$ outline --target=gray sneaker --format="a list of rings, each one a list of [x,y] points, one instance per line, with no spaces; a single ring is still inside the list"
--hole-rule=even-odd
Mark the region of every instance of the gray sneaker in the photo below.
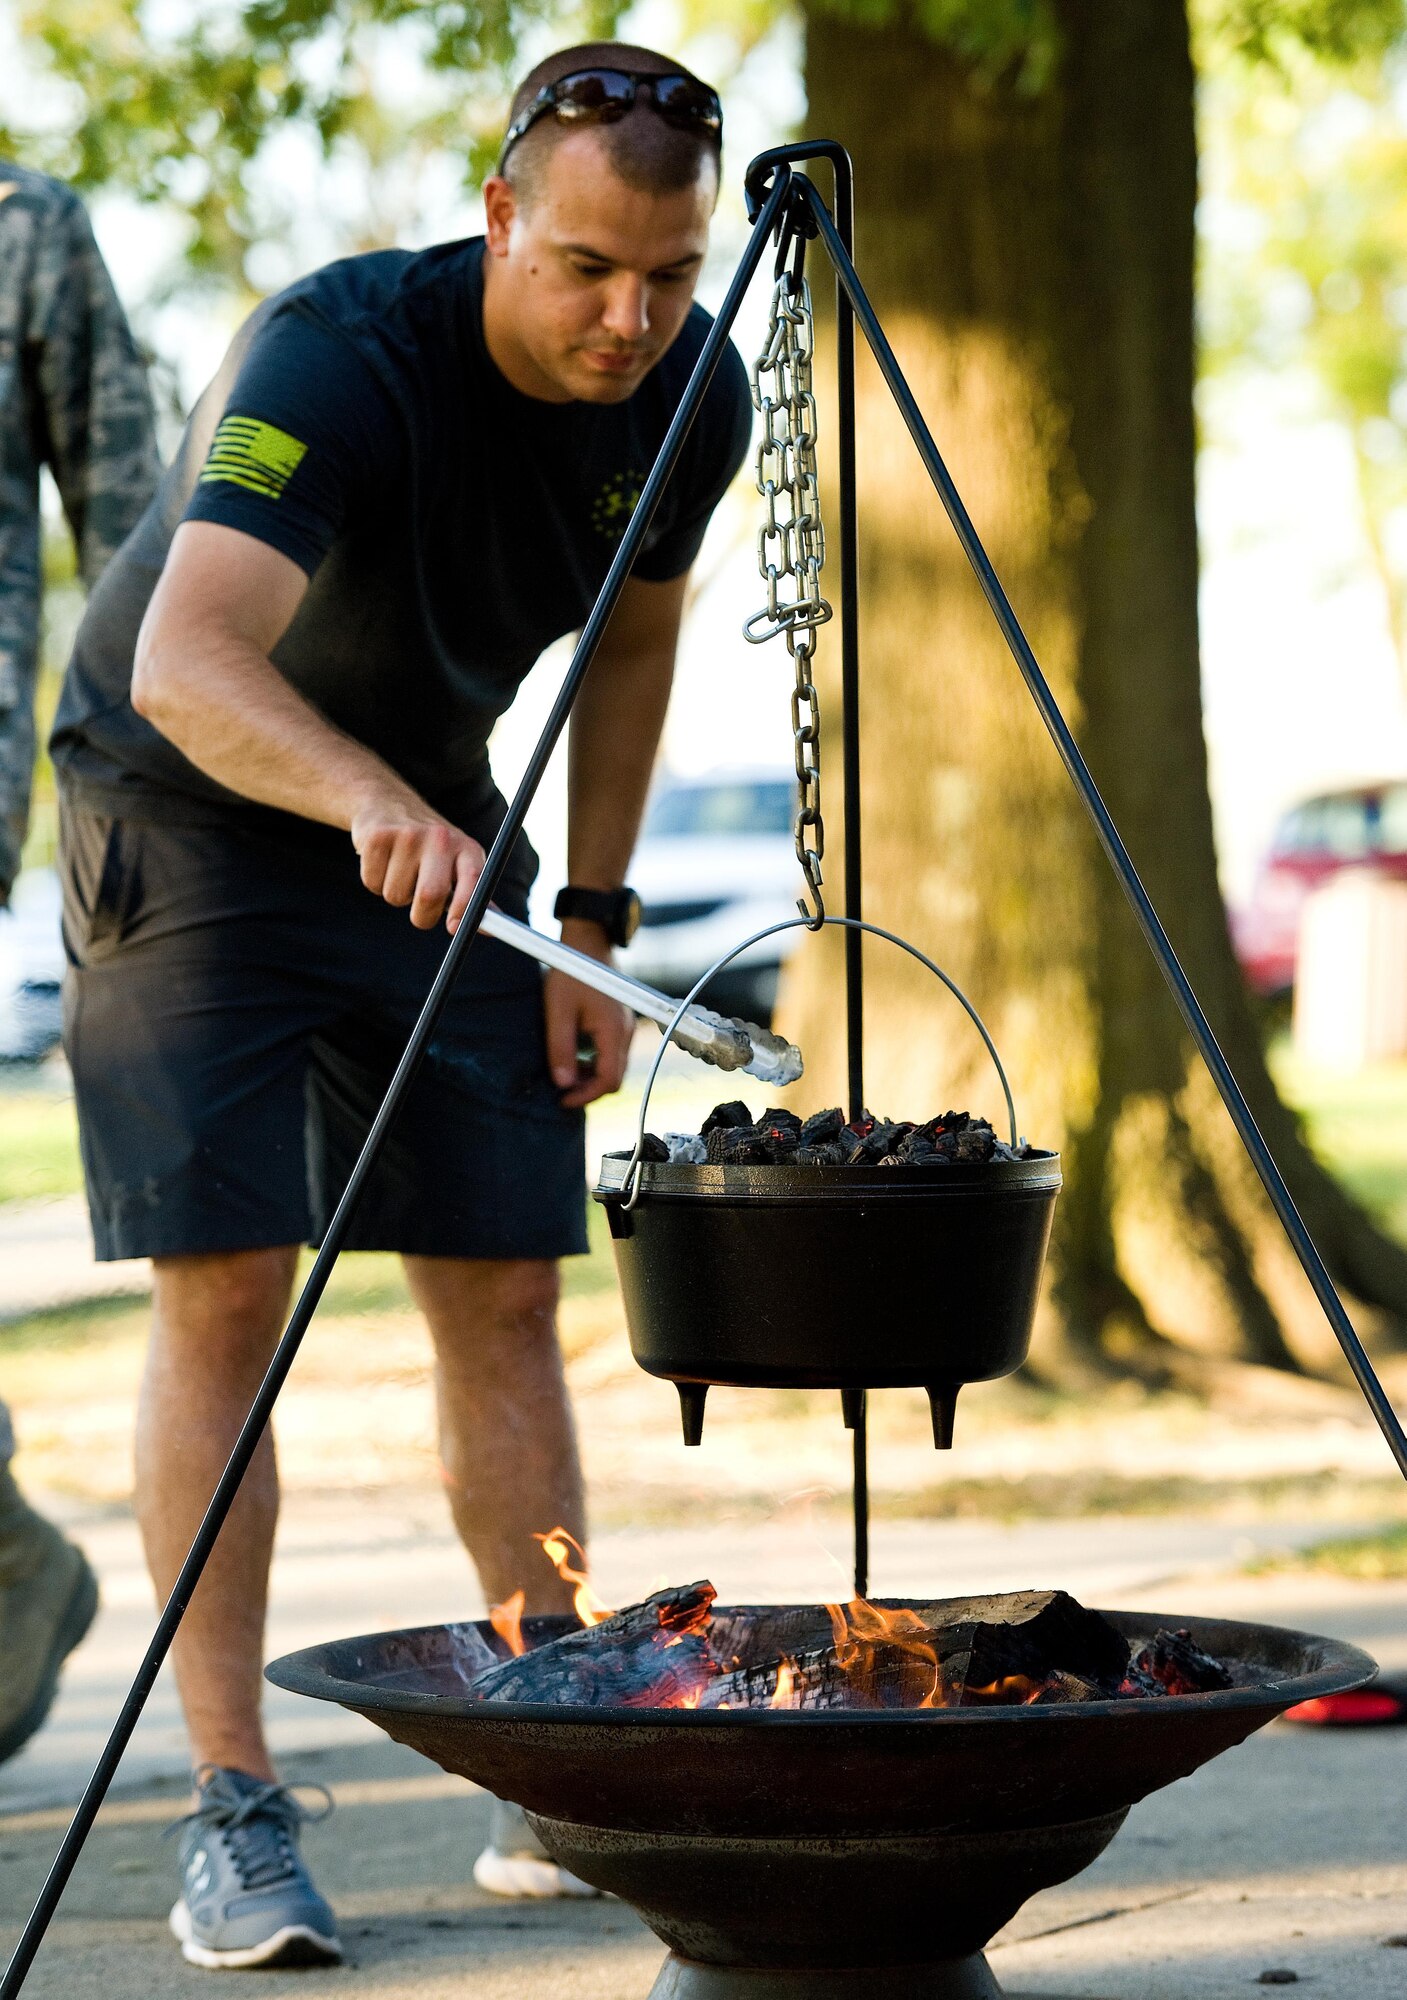
[[[0,1465],[0,1764],[13,1756],[43,1724],[55,1697],[62,1662],[85,1635],[97,1610],[98,1592],[95,1577],[81,1550],[26,1503],[7,1467]]]
[[[342,1952],[330,1906],[315,1889],[296,1843],[302,1821],[323,1818],[331,1808],[330,1796],[324,1812],[309,1814],[286,1787],[232,1769],[206,1766],[197,1775],[199,1806],[178,1823],[183,1893],[170,1914],[170,1926],[189,1964],[214,1969],[339,1964]]]

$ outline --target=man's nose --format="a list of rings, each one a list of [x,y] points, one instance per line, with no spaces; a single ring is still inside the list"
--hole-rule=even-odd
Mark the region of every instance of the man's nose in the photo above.
[[[644,280],[626,273],[618,273],[608,288],[602,322],[614,338],[633,344],[639,341],[649,330],[649,304],[648,289]]]

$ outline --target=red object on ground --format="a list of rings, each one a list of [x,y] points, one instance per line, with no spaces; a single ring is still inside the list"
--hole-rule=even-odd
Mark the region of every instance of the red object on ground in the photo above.
[[[1397,1685],[1379,1683],[1364,1689],[1320,1697],[1300,1704],[1284,1712],[1284,1721],[1307,1726],[1332,1727],[1368,1727],[1407,1723],[1407,1694]]]

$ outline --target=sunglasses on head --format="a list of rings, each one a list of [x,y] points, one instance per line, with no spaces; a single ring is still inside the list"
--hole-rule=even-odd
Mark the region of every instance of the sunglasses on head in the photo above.
[[[541,118],[550,114],[563,124],[611,123],[627,116],[641,97],[667,124],[717,137],[721,136],[722,112],[717,92],[693,78],[679,73],[653,74],[610,68],[592,68],[573,72],[542,88],[509,127],[503,145],[501,158]]]

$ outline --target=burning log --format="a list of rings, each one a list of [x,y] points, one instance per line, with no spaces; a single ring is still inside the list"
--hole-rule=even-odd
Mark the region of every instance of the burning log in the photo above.
[[[1111,1695],[1125,1676],[1129,1660],[1129,1644],[1099,1613],[1086,1609],[1064,1591],[1030,1591],[958,1601],[932,1609],[943,1612],[939,1655],[947,1678],[961,1687],[964,1703],[981,1702],[989,1689],[1018,1676],[1037,1688],[1052,1672],[1062,1672]]]
[[[1073,1704],[1112,1699],[1160,1699],[1232,1686],[1232,1676],[1182,1632],[1158,1632],[1131,1661],[1129,1643],[1105,1618],[1060,1591],[1029,1591],[891,1607],[859,1601],[824,1607],[831,1627],[828,1643],[816,1612],[787,1607],[713,1612],[714,1588],[701,1582],[656,1594],[592,1625],[475,1675],[469,1687],[475,1698],[589,1706],[908,1711],[947,1707]]]
[[[722,1669],[709,1648],[707,1629],[716,1592],[710,1582],[657,1591],[644,1601],[486,1670],[471,1683],[478,1698],[594,1706],[690,1707]]]

